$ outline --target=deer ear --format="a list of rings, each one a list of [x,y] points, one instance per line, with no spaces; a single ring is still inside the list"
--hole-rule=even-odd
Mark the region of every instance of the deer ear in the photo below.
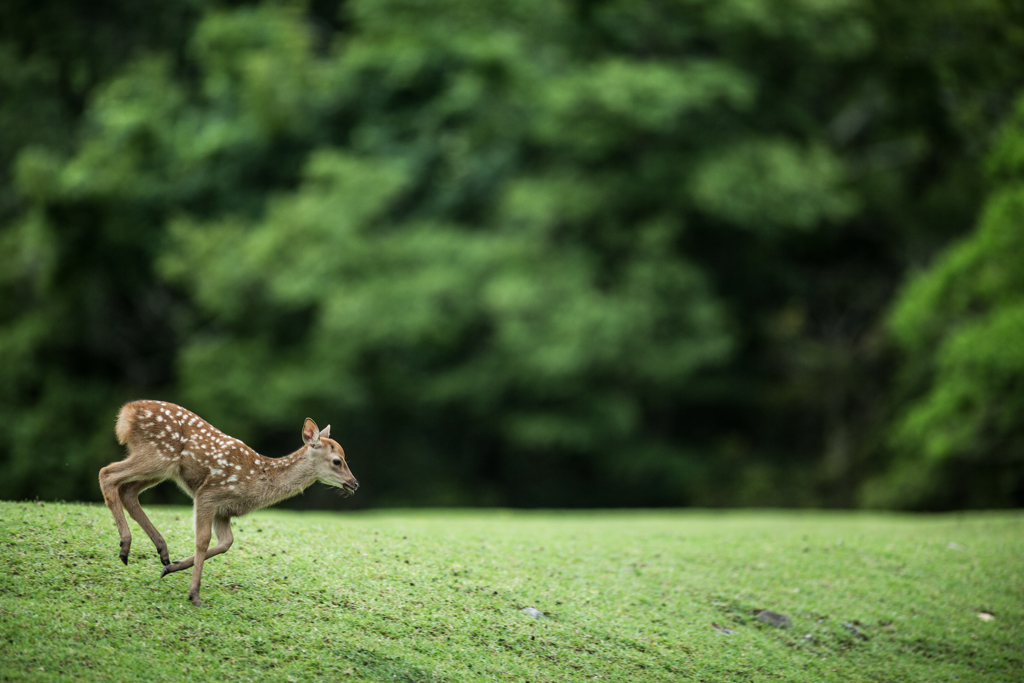
[[[319,435],[321,439],[324,438],[329,438],[330,434],[330,425],[329,425],[320,431]]]
[[[319,430],[315,422],[310,418],[306,418],[303,426],[302,435],[304,443],[308,445],[318,445],[320,437]]]

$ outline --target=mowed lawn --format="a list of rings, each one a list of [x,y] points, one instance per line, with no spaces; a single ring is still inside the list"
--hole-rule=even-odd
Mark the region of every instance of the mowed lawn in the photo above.
[[[507,680],[512,681],[1024,681],[1024,515],[1018,513],[927,516],[796,512],[430,512],[306,513],[263,511],[237,521],[235,546],[205,565],[202,608],[187,603],[188,570],[159,579],[161,565],[147,536],[132,522],[134,541],[129,566],[121,566],[114,524],[105,506],[0,502],[0,680],[393,681]],[[148,511],[169,542],[173,560],[192,554],[191,510],[155,507]],[[766,608],[788,616],[789,628],[770,627],[753,615]],[[537,620],[521,610],[529,606],[547,615]]]

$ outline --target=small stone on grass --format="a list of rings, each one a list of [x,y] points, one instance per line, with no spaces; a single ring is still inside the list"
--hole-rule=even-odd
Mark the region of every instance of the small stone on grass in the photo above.
[[[783,628],[789,627],[791,623],[790,619],[785,615],[769,610],[761,610],[756,613],[756,617],[763,622],[772,626]]]
[[[545,618],[545,614],[538,610],[533,607],[527,607],[519,610],[532,618],[537,619]]]

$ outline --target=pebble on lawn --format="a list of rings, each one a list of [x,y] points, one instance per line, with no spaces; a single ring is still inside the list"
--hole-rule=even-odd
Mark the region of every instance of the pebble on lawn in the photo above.
[[[756,617],[763,622],[772,626],[783,628],[790,626],[791,622],[787,616],[770,610],[762,610],[756,613]]]

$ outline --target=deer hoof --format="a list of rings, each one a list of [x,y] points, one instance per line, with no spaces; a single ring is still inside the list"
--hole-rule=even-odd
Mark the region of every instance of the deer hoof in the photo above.
[[[160,578],[162,578],[168,574],[173,572],[177,570],[176,565],[178,563],[166,563],[161,573]]]
[[[190,595],[190,600],[195,607],[202,607],[202,602],[198,594],[194,595]]]
[[[127,565],[130,548],[130,542],[120,541],[120,549],[119,556],[123,564]]]

